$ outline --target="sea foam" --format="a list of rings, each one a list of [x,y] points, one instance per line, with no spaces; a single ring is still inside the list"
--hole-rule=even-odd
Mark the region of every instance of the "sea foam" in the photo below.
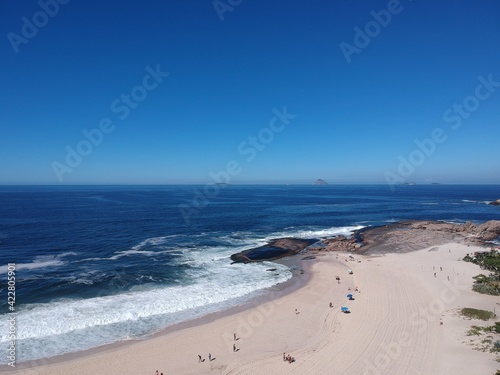
[[[250,232],[236,232],[224,235],[202,234],[191,244],[188,238],[184,240],[184,246],[172,247],[172,236],[148,238],[127,250],[117,251],[109,258],[88,258],[77,262],[119,261],[125,257],[149,257],[156,254],[172,252],[176,253],[175,263],[180,267],[185,267],[185,277],[176,285],[160,285],[150,282],[145,274],[145,284],[136,286],[128,291],[113,295],[104,295],[91,298],[55,300],[49,303],[30,304],[18,306],[17,319],[19,323],[17,333],[18,360],[22,362],[88,349],[110,343],[146,336],[172,325],[241,304],[263,293],[265,289],[287,281],[293,276],[291,270],[283,265],[269,262],[246,264],[231,264],[229,257],[232,253],[267,243],[271,239],[281,237],[316,238],[350,234],[363,226],[324,228],[291,228],[262,235]],[[39,265],[59,265],[71,254],[66,253],[50,259],[37,259],[23,266],[27,268]],[[92,285],[93,278],[98,276],[91,271],[87,274],[75,274],[70,280],[76,284]],[[7,319],[0,319],[0,345],[7,344]],[[212,241],[215,235],[220,246],[192,246],[199,241]],[[270,273],[269,268],[277,269]]]
[[[270,267],[269,263],[243,265],[239,264],[231,265],[227,257],[212,256],[208,261],[203,260],[202,254],[191,253],[186,261],[204,268],[199,272],[192,272],[190,284],[147,289],[114,295],[84,299],[59,301],[43,304],[24,305],[18,308],[17,321],[23,323],[18,325],[17,335],[18,345],[18,361],[25,361],[82,350],[109,343],[147,335],[173,324],[192,319],[242,303],[263,289],[287,281],[291,276],[291,272],[287,267],[273,263],[272,267],[278,269],[274,272],[265,271]],[[7,319],[0,319],[0,344],[6,345],[8,339]]]

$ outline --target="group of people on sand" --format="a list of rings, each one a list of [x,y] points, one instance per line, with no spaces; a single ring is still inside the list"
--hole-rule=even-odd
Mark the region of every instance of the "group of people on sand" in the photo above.
[[[283,354],[283,361],[285,361],[289,363],[291,363],[295,362],[295,358],[290,356],[290,354],[286,355],[285,354],[284,352]]]
[[[434,277],[436,278],[437,277],[437,273],[435,272],[434,273]],[[448,274],[447,279],[449,282],[450,280],[450,278]],[[433,272],[434,270],[435,271],[436,267],[434,265],[433,267]],[[439,267],[441,272],[442,270],[443,272],[443,268],[441,267]]]
[[[198,355],[198,363],[206,362],[204,357],[203,359],[201,355]],[[208,353],[208,358],[209,362],[210,362],[216,359],[216,358],[211,355],[211,353]],[[239,339],[236,334],[235,332],[233,335],[233,337],[234,341],[238,341]],[[235,344],[233,344],[233,352],[236,352],[240,350],[238,349],[237,349]],[[158,375],[158,373],[155,374]],[[161,375],[163,375],[162,373]]]
[[[212,357],[211,353],[208,353],[208,359],[210,363],[212,361],[215,360],[215,357]],[[199,361],[198,360],[199,364],[201,362],[205,362],[205,358],[202,358],[201,355],[198,355]]]

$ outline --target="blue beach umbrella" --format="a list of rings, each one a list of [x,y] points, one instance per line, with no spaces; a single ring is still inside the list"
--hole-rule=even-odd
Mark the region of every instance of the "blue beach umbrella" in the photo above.
[[[353,295],[352,294],[348,294],[347,297],[347,298],[352,299],[353,297]]]

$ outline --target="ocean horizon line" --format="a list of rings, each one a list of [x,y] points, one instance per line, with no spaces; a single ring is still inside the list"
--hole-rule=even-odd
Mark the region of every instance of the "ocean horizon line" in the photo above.
[[[55,184],[41,183],[24,183],[0,183],[0,187],[35,186],[44,187],[44,186],[57,187],[68,187],[91,186],[155,186],[159,187],[164,186],[202,186],[209,185],[232,186],[309,186],[316,187],[339,186],[383,186],[387,183],[356,182],[328,183],[324,185],[317,185],[312,182],[308,183],[302,182],[261,182],[225,183],[217,183],[208,181],[210,182],[182,183],[85,183],[65,184],[53,183]],[[500,186],[500,183],[423,183],[416,183],[399,184],[394,186],[413,186]]]

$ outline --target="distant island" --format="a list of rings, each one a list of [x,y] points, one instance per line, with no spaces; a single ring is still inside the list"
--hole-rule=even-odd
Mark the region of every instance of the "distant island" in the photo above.
[[[328,185],[328,184],[325,180],[321,179],[317,179],[313,184],[314,185]]]

